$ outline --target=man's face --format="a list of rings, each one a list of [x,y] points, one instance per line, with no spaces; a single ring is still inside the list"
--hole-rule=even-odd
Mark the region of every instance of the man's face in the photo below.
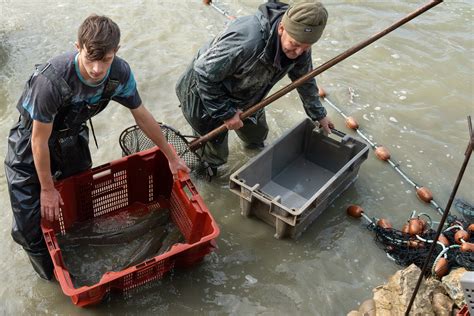
[[[301,43],[292,38],[286,31],[281,22],[278,27],[278,33],[280,37],[281,45],[282,49],[286,56],[290,59],[295,59],[311,49],[311,44]]]
[[[76,42],[76,46],[79,52],[78,60],[80,72],[84,79],[92,83],[97,83],[103,80],[107,73],[114,59],[116,53],[118,49],[107,53],[104,56],[101,60],[91,60],[85,47],[80,47]]]

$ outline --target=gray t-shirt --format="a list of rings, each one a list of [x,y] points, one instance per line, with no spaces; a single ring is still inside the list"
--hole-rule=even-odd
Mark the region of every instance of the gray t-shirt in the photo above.
[[[51,81],[44,76],[35,72],[27,82],[22,95],[17,105],[18,109],[22,115],[44,123],[52,123],[62,103],[62,98],[58,87],[55,87]],[[77,52],[70,52],[55,57],[49,61],[56,71],[66,82],[72,90],[71,107],[80,107],[97,103],[100,99],[104,89],[109,73],[106,76],[102,82],[93,86],[87,83],[81,75],[79,70],[79,66],[77,60]],[[134,109],[140,106],[142,102],[138,92],[135,79],[128,63],[122,59],[116,56],[114,62],[114,67],[118,67],[117,71],[114,79],[119,81],[119,85],[113,94],[111,99],[130,109]]]

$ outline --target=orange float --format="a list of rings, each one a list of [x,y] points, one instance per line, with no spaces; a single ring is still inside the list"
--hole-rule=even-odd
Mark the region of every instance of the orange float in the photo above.
[[[463,243],[462,243],[460,248],[462,252],[474,252],[474,244],[472,243],[465,242]]]
[[[434,272],[437,277],[440,278],[441,278],[447,274],[449,270],[449,267],[448,262],[446,258],[443,257],[439,259],[435,266]]]
[[[408,222],[408,233],[413,236],[421,234],[423,231],[423,223],[420,219],[416,218],[411,218]]]
[[[377,221],[377,226],[378,226],[385,229],[390,229],[392,228],[392,224],[386,219],[382,218]]]
[[[359,128],[359,125],[356,120],[352,117],[347,117],[345,122],[347,127],[351,129],[353,129],[355,130]]]
[[[326,97],[326,93],[324,89],[323,88],[318,86],[318,91],[319,97],[324,98]]]
[[[457,244],[461,244],[462,243],[461,239],[465,241],[467,241],[469,238],[469,233],[467,231],[463,230],[459,230],[455,233],[454,237],[455,241]]]
[[[433,194],[432,193],[428,188],[424,187],[419,187],[421,188],[417,188],[416,193],[418,198],[424,202],[429,203],[430,203],[433,198]]]
[[[449,241],[444,234],[440,234],[440,237],[439,235],[438,241],[444,245],[446,247],[448,247],[450,245]]]
[[[405,234],[409,234],[409,225],[410,224],[406,223],[402,226],[401,232]]]
[[[469,232],[474,232],[474,224],[470,224],[467,229]]]
[[[363,208],[358,205],[350,205],[346,210],[347,214],[352,217],[357,218],[361,217],[363,212]]]
[[[374,150],[376,156],[381,160],[382,160],[386,161],[390,159],[390,152],[385,147],[381,146],[378,147]]]

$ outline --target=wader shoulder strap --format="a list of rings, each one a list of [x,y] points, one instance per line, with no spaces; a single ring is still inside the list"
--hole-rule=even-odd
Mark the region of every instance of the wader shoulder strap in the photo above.
[[[61,95],[63,105],[68,103],[72,97],[72,90],[63,77],[59,75],[55,68],[49,63],[44,64],[36,66],[36,71],[44,76],[49,79],[52,83],[59,91]]]
[[[94,116],[101,112],[106,107],[116,91],[120,84],[119,77],[119,71],[117,63],[117,59],[115,59],[111,66],[109,75],[106,81],[100,100],[96,103],[95,110],[92,112],[90,117]]]
[[[68,104],[72,96],[72,90],[65,80],[61,77],[53,66],[49,62],[42,64],[36,64],[35,67],[36,68],[35,73],[37,74],[41,74],[51,81],[52,85],[58,89],[60,93],[61,97],[61,105]],[[28,115],[27,117],[20,115],[19,121],[20,121],[23,127],[31,131],[33,121]]]
[[[114,58],[114,60],[111,65],[109,77],[104,88],[104,90],[101,97],[101,101],[104,100],[110,101],[110,100],[118,87],[120,83],[119,78],[119,71],[118,62],[117,58]]]
[[[103,93],[101,97],[102,100],[110,100],[118,87],[120,83],[118,82],[120,81],[110,78],[107,82]]]
[[[60,121],[55,120],[55,126],[58,128],[52,128],[61,132],[60,134],[65,137],[72,134],[76,134],[80,129],[82,124],[72,126],[68,123],[64,126],[62,126],[64,123],[69,121],[70,114],[68,108],[71,104],[72,94],[73,94],[72,90],[68,84],[50,63],[36,65],[36,72],[43,75],[50,80],[53,85],[59,90],[62,100],[60,108],[57,117]],[[119,79],[119,68],[117,59],[115,59],[111,66],[110,72],[99,101],[94,110],[89,110],[85,115],[84,122],[100,112],[105,108],[114,94],[120,83]]]
[[[49,62],[45,64],[36,65],[37,72],[42,74],[51,81],[53,85],[59,89],[62,99],[62,106],[66,106],[69,105],[69,102],[72,97],[72,90],[65,80],[59,75],[57,71]],[[118,79],[119,77],[119,70],[117,65],[117,61],[115,58],[111,66],[110,73],[104,88],[100,101],[110,101],[114,93],[118,87],[120,83]]]

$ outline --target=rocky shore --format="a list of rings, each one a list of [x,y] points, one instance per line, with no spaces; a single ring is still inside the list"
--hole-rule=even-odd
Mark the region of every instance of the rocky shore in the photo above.
[[[373,297],[365,301],[359,306],[358,310],[353,310],[346,315],[351,316],[381,316],[404,315],[417,282],[421,270],[413,264],[402,270],[397,271],[394,275],[389,278],[388,282],[373,289]],[[421,285],[411,310],[410,315],[455,315],[465,303],[464,294],[460,282],[461,276],[467,271],[463,268],[454,269],[447,275],[440,280],[432,277],[424,280]]]

